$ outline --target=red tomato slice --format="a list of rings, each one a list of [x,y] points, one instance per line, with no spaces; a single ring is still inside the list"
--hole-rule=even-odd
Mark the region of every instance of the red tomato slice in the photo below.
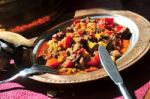
[[[75,20],[73,24],[76,25],[76,24],[82,22],[80,21],[82,20],[79,19]]]
[[[66,60],[62,65],[64,66],[62,67],[69,68],[73,67],[74,64],[75,63],[70,60]]]
[[[72,37],[71,36],[67,36],[66,38],[65,45],[67,49],[71,44],[72,40]]]
[[[90,66],[98,66],[100,62],[98,53],[96,53],[95,56],[90,59],[87,64]]]
[[[115,27],[115,32],[118,33],[123,29],[123,26],[120,25]]]
[[[114,19],[112,18],[105,18],[105,24],[113,25],[114,23]]]
[[[101,29],[105,29],[105,24],[100,24],[99,27]]]

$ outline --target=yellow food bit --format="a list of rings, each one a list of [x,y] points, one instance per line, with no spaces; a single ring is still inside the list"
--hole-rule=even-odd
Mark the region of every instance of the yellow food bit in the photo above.
[[[114,60],[115,62],[115,57],[114,56],[110,56],[113,62]]]
[[[73,39],[75,43],[76,41],[76,43],[80,42],[80,41],[79,37],[75,37]]]
[[[90,28],[86,28],[86,32],[89,33],[90,33],[91,29]]]
[[[80,24],[81,26],[81,30],[85,30],[86,28],[86,23],[82,22]]]
[[[96,33],[95,36],[98,40],[101,38],[102,33]]]
[[[68,68],[66,74],[71,74],[72,72],[72,68]]]
[[[49,48],[48,49],[49,51],[58,50],[58,51],[62,48],[58,47],[58,44],[51,40],[48,42]]]
[[[97,43],[102,46],[107,46],[107,44],[105,42],[101,41]]]
[[[77,31],[80,27],[80,23],[76,23],[76,24],[73,28],[74,31]]]
[[[64,56],[58,56],[58,59],[56,59],[60,62],[63,62],[65,60]]]
[[[70,32],[68,32],[67,31],[66,36],[72,36],[74,34]]]
[[[84,57],[88,56],[90,54],[85,50],[83,54]]]
[[[91,49],[95,47],[96,43],[94,42],[88,41],[88,47]]]
[[[105,32],[100,32],[101,35],[105,35],[107,33]]]
[[[87,27],[90,28],[96,28],[96,23],[91,22],[87,24]]]

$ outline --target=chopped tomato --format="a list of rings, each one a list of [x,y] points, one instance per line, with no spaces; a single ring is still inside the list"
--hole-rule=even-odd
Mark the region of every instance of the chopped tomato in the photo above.
[[[123,29],[123,26],[119,25],[115,27],[115,32],[118,33]]]
[[[96,18],[95,21],[95,22],[99,22],[101,19],[100,18]]]
[[[72,37],[70,36],[68,36],[62,40],[61,41],[59,44],[59,46],[61,46],[65,49],[66,49],[71,45],[72,41]]]
[[[81,36],[85,35],[83,34],[85,33],[81,30],[78,30],[78,34]]]
[[[96,53],[95,56],[90,59],[87,64],[90,66],[98,66],[100,62],[98,53]]]
[[[98,22],[99,25],[97,26],[101,29],[105,29],[106,24],[105,23],[105,19],[103,18],[101,19],[99,19]]]
[[[77,53],[77,54],[81,55],[86,51],[84,50],[86,49],[82,48],[78,50]]]
[[[110,35],[114,33],[112,31],[108,31],[108,32],[106,33]]]
[[[114,25],[114,18],[105,18],[105,24]]]
[[[105,24],[100,24],[99,27],[101,29],[105,29]]]
[[[113,31],[106,30],[106,33],[110,35],[113,34]]]
[[[55,58],[51,58],[47,60],[46,65],[47,66],[55,68],[59,66],[60,64],[60,62]]]
[[[76,23],[75,27],[76,29],[80,29],[81,27],[80,23]]]
[[[80,21],[82,20],[79,19],[75,20],[73,24],[76,25],[76,24],[82,22]]]
[[[71,45],[72,39],[72,37],[71,36],[67,36],[66,38],[64,47],[67,48]]]
[[[75,63],[70,60],[67,60],[61,65],[66,68],[69,68],[73,67],[74,64]]]

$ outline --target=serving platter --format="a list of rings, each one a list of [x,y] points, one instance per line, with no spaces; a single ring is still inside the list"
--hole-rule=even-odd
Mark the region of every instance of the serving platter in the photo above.
[[[141,58],[149,50],[150,40],[150,34],[149,36],[150,28],[150,23],[143,17],[135,13],[128,11],[112,11],[97,9],[87,9],[89,10],[85,10],[77,11],[75,14],[75,19],[77,18],[84,18],[88,16],[93,17],[91,18],[100,17],[110,17],[114,18],[116,22],[129,28],[132,34],[132,39],[131,37],[130,45],[126,53],[120,58],[116,61],[117,67],[119,71],[121,71],[131,66]],[[46,83],[65,84],[77,83],[86,82],[94,80],[101,79],[107,76],[106,71],[105,73],[104,69],[98,69],[98,70],[84,74],[78,75],[61,75],[47,74],[49,73],[39,75],[35,75],[28,77],[34,80]],[[59,24],[45,32],[44,35],[43,35],[38,39],[33,51],[33,62],[35,63],[37,62],[35,58],[36,53],[39,47],[43,42],[51,37],[58,29],[63,28],[71,24],[71,23],[74,19],[71,19],[69,20]]]

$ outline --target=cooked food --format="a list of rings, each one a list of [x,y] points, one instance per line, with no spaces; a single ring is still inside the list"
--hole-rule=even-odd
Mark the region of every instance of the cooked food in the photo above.
[[[55,34],[54,34],[50,40],[43,43],[40,47],[37,54],[37,59],[42,59],[46,62],[45,63],[41,63],[58,70],[59,74],[62,75],[85,73],[97,70],[97,69],[101,68],[100,61],[99,62],[98,47],[99,45],[106,46],[106,47],[110,54],[113,61],[117,60],[120,57],[125,53],[128,48],[131,36],[132,35],[127,27],[115,23],[113,18],[105,17],[107,18],[92,18],[88,17],[84,19],[76,19],[71,25],[67,27]]]

